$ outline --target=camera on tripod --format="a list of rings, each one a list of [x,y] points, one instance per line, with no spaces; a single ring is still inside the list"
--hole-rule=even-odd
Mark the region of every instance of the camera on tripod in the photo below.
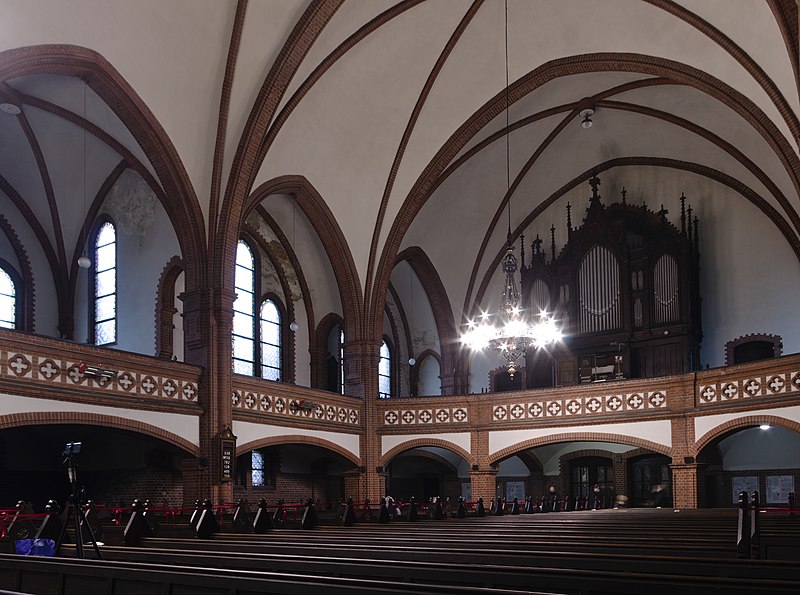
[[[63,450],[62,456],[67,457],[71,457],[79,454],[81,450],[82,442],[68,442],[65,447],[64,452]]]

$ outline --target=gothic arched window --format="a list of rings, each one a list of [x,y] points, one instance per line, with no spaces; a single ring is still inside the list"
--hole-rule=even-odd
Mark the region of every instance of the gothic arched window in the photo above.
[[[280,309],[274,300],[267,298],[261,303],[260,314],[261,378],[277,381],[281,379],[282,363],[282,318]]]
[[[233,326],[232,339],[233,369],[234,373],[253,376],[255,372],[255,259],[252,249],[244,240],[239,240],[237,247],[235,271],[235,284],[236,298],[233,304]]]
[[[379,398],[384,399],[391,398],[392,394],[392,363],[391,350],[385,338],[381,346],[378,370]]]
[[[116,231],[113,222],[107,218],[99,224],[92,246],[91,303],[90,311],[91,327],[91,340],[96,345],[114,344],[117,340],[117,254]]]

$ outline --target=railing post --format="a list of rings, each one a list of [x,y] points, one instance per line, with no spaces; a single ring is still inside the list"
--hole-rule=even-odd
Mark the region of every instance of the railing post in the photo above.
[[[739,558],[750,558],[750,534],[749,523],[748,496],[746,491],[741,491],[739,497],[739,510],[738,517],[737,540],[736,550]]]
[[[753,491],[751,495],[750,522],[750,546],[751,558],[756,559],[760,559],[760,510],[759,491]]]

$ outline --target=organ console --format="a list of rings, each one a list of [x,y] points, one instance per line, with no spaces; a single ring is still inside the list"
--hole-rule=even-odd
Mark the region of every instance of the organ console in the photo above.
[[[567,242],[557,255],[555,229],[551,227],[551,248],[549,260],[538,236],[532,244],[532,261],[526,265],[523,252],[521,269],[523,302],[531,313],[548,311],[560,319],[565,337],[564,343],[551,351],[537,350],[526,355],[526,384],[528,388],[612,380],[622,378],[640,378],[682,373],[697,369],[702,336],[699,285],[699,223],[681,195],[680,228],[668,221],[666,210],[653,211],[645,206],[627,204],[624,189],[621,202],[605,206],[597,189],[601,182],[594,176],[590,181],[592,194],[585,218],[580,227],[572,229],[571,206],[567,205]]]

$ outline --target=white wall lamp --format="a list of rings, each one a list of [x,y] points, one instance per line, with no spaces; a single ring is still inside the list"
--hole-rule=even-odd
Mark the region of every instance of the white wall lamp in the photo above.
[[[587,108],[580,111],[579,115],[582,119],[580,124],[582,128],[587,129],[593,127],[593,121],[591,117],[594,113],[594,108]]]

